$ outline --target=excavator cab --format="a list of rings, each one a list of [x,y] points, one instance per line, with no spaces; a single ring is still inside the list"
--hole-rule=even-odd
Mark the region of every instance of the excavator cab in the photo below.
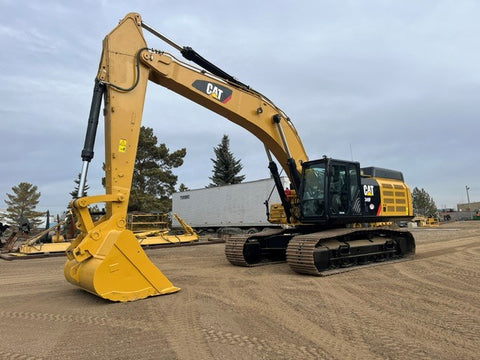
[[[319,160],[309,161],[302,164],[303,168],[302,181],[300,189],[300,195],[301,221],[305,223],[345,223],[349,222],[354,218],[356,219],[363,214],[363,200],[361,190],[361,186],[360,167],[358,162],[352,162],[325,158]]]

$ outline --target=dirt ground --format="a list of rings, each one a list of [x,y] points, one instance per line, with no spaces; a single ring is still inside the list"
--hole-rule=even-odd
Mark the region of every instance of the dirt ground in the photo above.
[[[225,260],[223,244],[146,250],[149,257],[181,291],[175,294],[153,297],[131,303],[111,303],[66,283],[63,274],[64,257],[8,261],[0,260],[0,359],[342,359],[478,359],[480,347],[480,221],[451,223],[437,228],[412,229],[417,242],[417,256],[411,261],[377,266],[325,277],[304,276],[293,273],[286,264],[249,268],[234,267]]]

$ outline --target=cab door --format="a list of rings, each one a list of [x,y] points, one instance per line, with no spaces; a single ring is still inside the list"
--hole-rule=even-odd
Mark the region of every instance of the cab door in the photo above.
[[[358,162],[351,162],[336,160],[330,160],[328,165],[327,188],[327,210],[329,218],[356,217],[362,216],[363,211],[363,205],[360,181],[360,168]]]

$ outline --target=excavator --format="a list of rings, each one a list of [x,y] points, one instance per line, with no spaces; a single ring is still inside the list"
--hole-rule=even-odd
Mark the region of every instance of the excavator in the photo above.
[[[290,118],[268,98],[238,80],[204,58],[191,48],[180,46],[145,23],[138,13],[128,13],[105,38],[98,71],[95,82],[82,158],[83,163],[79,187],[79,198],[71,203],[80,233],[67,250],[67,261],[64,268],[65,277],[71,283],[102,298],[114,301],[131,301],[152,296],[174,293],[180,291],[148,258],[131,231],[126,229],[127,209],[148,81],[166,88],[218,114],[249,131],[264,144],[271,174],[280,196],[281,204],[271,204],[268,216],[271,223],[284,225],[281,229],[242,236],[233,236],[225,243],[225,256],[231,264],[242,266],[252,266],[285,260],[296,273],[320,275],[381,263],[406,260],[414,256],[415,241],[411,233],[406,230],[372,226],[380,222],[409,219],[413,217],[411,194],[401,172],[377,167],[361,168],[358,162],[340,160],[327,157],[311,161]],[[102,100],[104,104],[106,194],[83,197],[83,191],[89,164],[93,157],[95,140]],[[144,29],[178,50],[187,61],[180,59],[167,52],[148,48],[143,33]],[[94,203],[105,203],[107,213],[94,223],[87,208]],[[289,178],[291,185],[288,194],[284,191],[280,178],[277,162]]]

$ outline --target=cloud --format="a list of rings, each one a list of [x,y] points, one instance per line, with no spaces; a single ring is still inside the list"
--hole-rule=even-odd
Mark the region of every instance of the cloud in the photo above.
[[[471,202],[480,198],[476,152],[480,110],[477,105],[480,82],[480,49],[475,45],[480,35],[477,16],[480,6],[476,1],[398,2],[363,1],[356,2],[305,1],[300,4],[288,1],[264,2],[246,0],[238,3],[143,1],[135,6],[147,23],[180,45],[188,45],[235,77],[263,93],[291,117],[311,158],[327,155],[338,158],[359,160],[365,166],[377,165],[401,170],[412,187],[422,187],[433,196],[439,206],[455,207],[457,202],[466,201],[465,185],[469,185]],[[49,0],[29,3],[2,1],[0,6],[4,19],[0,25],[0,66],[0,107],[2,146],[9,155],[2,157],[2,176],[0,180],[0,209],[7,192],[20,181],[32,181],[42,193],[40,208],[58,212],[66,206],[81,164],[80,155],[83,144],[93,85],[101,52],[102,40],[132,8],[129,1],[86,1],[70,3]],[[245,130],[182,97],[150,83],[145,104],[144,124],[154,128],[158,139],[172,149],[187,147],[186,163],[177,171],[179,182],[193,188],[206,186],[211,175],[213,150],[225,133],[229,135],[234,155],[244,163],[244,173],[249,181],[268,176],[263,145]],[[103,124],[100,124],[94,158],[89,175],[90,195],[103,192],[101,185],[103,154]],[[179,57],[175,50],[147,33],[149,46],[170,51]]]

